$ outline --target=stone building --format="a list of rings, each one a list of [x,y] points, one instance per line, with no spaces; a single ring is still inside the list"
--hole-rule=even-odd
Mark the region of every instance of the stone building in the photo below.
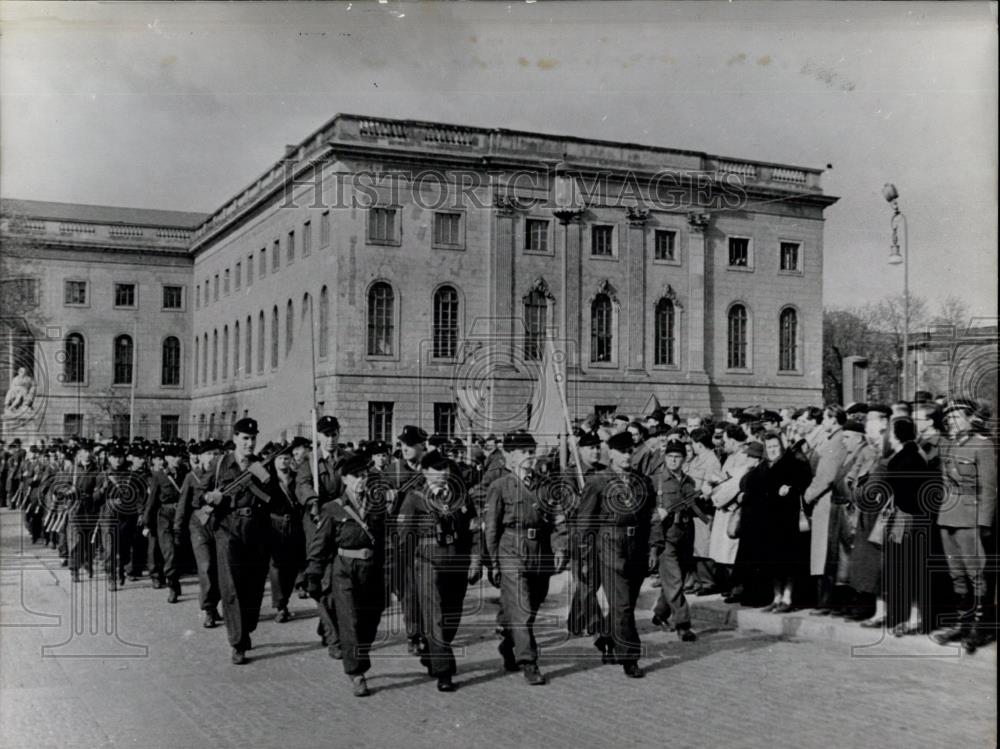
[[[176,412],[191,425],[181,436],[224,432],[236,417],[257,412],[265,399],[282,400],[282,364],[306,338],[314,343],[318,409],[340,416],[345,439],[388,436],[409,422],[443,433],[473,427],[478,433],[539,424],[540,413],[551,409],[555,393],[537,385],[549,351],[564,369],[566,398],[572,417],[596,410],[638,414],[654,400],[690,412],[719,412],[728,406],[813,404],[821,401],[823,210],[837,200],[821,192],[821,170],[722,157],[697,152],[505,130],[338,115],[275,160],[258,178],[197,225],[189,239],[142,258],[186,279],[182,339],[183,370]],[[147,334],[154,349],[169,330],[154,322]]]

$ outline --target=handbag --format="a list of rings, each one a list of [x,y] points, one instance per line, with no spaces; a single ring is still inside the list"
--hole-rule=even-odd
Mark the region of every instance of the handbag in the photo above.
[[[730,514],[727,523],[727,536],[731,539],[738,539],[740,534],[741,520],[741,507],[737,506]]]
[[[799,532],[804,533],[810,532],[811,526],[810,519],[805,510],[804,503],[800,501],[800,508],[798,523]]]
[[[881,511],[877,515],[871,531],[868,536],[869,543],[881,547],[885,544],[886,533],[894,513],[891,505]]]

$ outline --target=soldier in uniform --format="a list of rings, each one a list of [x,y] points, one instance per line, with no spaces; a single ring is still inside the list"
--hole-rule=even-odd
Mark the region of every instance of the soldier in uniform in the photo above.
[[[336,469],[344,488],[339,496],[323,505],[320,520],[309,547],[305,581],[310,594],[317,598],[323,594],[323,582],[327,569],[332,567],[331,584],[343,653],[343,670],[352,679],[354,695],[360,697],[370,695],[365,676],[371,665],[369,653],[384,609],[384,577],[385,505],[369,496],[366,487],[369,456],[364,452],[344,457]]]
[[[609,606],[601,634],[595,642],[605,663],[619,663],[630,678],[641,678],[645,674],[638,664],[641,644],[635,621],[634,611],[642,582],[655,559],[656,538],[651,536],[655,495],[649,479],[632,469],[630,462],[633,446],[631,436],[625,432],[612,435],[607,441],[610,459],[609,470],[593,473],[586,482],[576,522],[580,528],[594,528],[600,558],[601,580]]]
[[[232,664],[242,665],[247,662],[246,651],[251,648],[251,635],[258,622],[268,566],[268,541],[269,519],[267,504],[270,499],[266,492],[267,473],[254,453],[258,427],[256,420],[243,417],[233,427],[234,449],[222,457],[207,478],[204,500],[212,508],[211,519],[217,551],[219,585],[227,633],[232,650]]]
[[[295,483],[296,495],[302,509],[302,518],[305,547],[311,548],[323,506],[340,496],[343,490],[343,480],[336,466],[345,456],[338,446],[340,432],[339,421],[333,416],[326,415],[318,419],[317,426],[319,449],[315,457],[317,481],[313,480],[313,460],[306,460],[296,473]],[[342,655],[334,598],[329,594],[316,599],[319,616],[317,632],[328,649],[329,656],[338,660]],[[330,590],[330,586],[324,586],[324,590]]]
[[[425,481],[419,488],[410,489],[402,499],[397,521],[401,529],[416,541],[415,562],[415,590],[419,600],[422,639],[427,643],[427,651],[420,656],[430,675],[437,678],[437,690],[444,692],[454,691],[453,676],[457,670],[451,644],[459,627],[467,585],[480,579],[481,567],[474,565],[480,571],[470,574],[471,555],[478,554],[478,521],[475,508],[467,492],[458,466],[439,451],[431,451],[422,457],[421,466]]]
[[[502,637],[499,649],[506,669],[512,671],[521,666],[528,685],[540,685],[546,683],[537,666],[538,652],[533,627],[538,611],[548,592],[550,576],[563,570],[567,562],[565,517],[554,508],[545,506],[536,493],[537,478],[533,472],[536,444],[534,438],[523,429],[506,434],[503,443],[507,464],[503,474],[491,483],[486,498],[486,544],[491,565],[489,576],[491,584],[500,588]]]
[[[146,453],[141,443],[134,441],[126,447],[130,484],[144,488],[143,496],[137,508],[138,513],[133,526],[132,535],[129,539],[128,558],[128,572],[130,580],[137,581],[141,579],[144,568],[148,568],[153,588],[158,589],[163,588],[162,569],[162,557],[154,537],[148,537],[143,534],[146,507],[150,486],[150,473],[146,463]]]
[[[945,413],[950,434],[941,441],[940,454],[945,492],[937,517],[957,607],[957,625],[934,632],[931,637],[941,645],[961,639],[967,650],[972,651],[989,641],[995,634],[995,622],[987,622],[987,609],[991,607],[994,594],[987,569],[988,563],[995,555],[995,538],[997,487],[997,461],[994,445],[988,435],[976,428],[972,419],[978,410],[975,403],[966,399],[956,399],[950,403]]]
[[[174,538],[177,545],[187,528],[198,573],[200,609],[203,613],[203,627],[212,628],[222,621],[217,608],[220,598],[218,580],[216,547],[213,533],[206,523],[208,519],[207,513],[199,512],[205,506],[204,497],[207,483],[217,458],[210,442],[205,441],[194,446],[189,450],[197,460],[186,476],[182,485],[177,509],[174,518]]]
[[[80,568],[85,567],[89,578],[93,576],[94,549],[90,540],[97,525],[99,507],[95,496],[100,475],[92,458],[92,449],[90,443],[85,441],[78,446],[72,477],[72,494],[70,501],[67,528],[69,551],[69,565],[73,582],[81,582]]]
[[[663,467],[655,476],[656,504],[655,531],[653,535],[657,542],[657,562],[661,583],[660,593],[653,612],[653,625],[666,626],[667,619],[672,619],[673,626],[681,640],[687,642],[694,641],[697,637],[691,629],[690,609],[684,591],[683,565],[693,542],[693,499],[700,493],[696,482],[682,470],[687,450],[682,442],[674,440],[666,444]]]
[[[181,448],[169,445],[164,452],[165,468],[151,471],[149,497],[145,507],[143,535],[148,536],[155,534],[158,541],[158,547],[162,555],[162,572],[169,590],[168,603],[177,603],[181,592],[178,554],[181,544],[175,544],[174,531],[178,504],[187,471],[181,463],[183,452]]]
[[[270,521],[271,525],[270,544],[271,555],[270,574],[272,605],[276,612],[275,621],[283,624],[291,619],[288,604],[296,579],[303,567],[305,556],[305,543],[300,506],[296,498],[295,475],[292,468],[293,456],[285,452],[275,456],[268,489],[270,496]]]
[[[593,532],[578,526],[574,521],[578,506],[567,512],[567,526],[573,531],[568,546],[571,591],[568,619],[568,631],[572,636],[593,635],[600,629],[601,611],[597,598],[600,581],[598,558]],[[582,431],[577,438],[577,453],[580,457],[581,467],[585,482],[591,475],[606,470],[606,466],[599,462],[601,440],[595,432]]]
[[[108,450],[108,469],[102,474],[94,496],[100,508],[99,524],[104,552],[104,565],[108,589],[113,590],[125,584],[125,568],[132,552],[138,516],[144,505],[147,488],[145,482],[135,477],[125,466],[125,448],[114,443]]]
[[[389,589],[396,594],[401,606],[408,643],[408,654],[419,655],[426,652],[426,644],[421,635],[421,617],[418,597],[415,591],[415,570],[416,539],[400,526],[396,517],[403,496],[411,490],[422,488],[424,480],[420,465],[426,451],[427,435],[423,429],[413,425],[405,425],[398,439],[401,446],[401,457],[393,462],[388,469],[387,476],[393,487],[395,498],[388,510],[390,528],[388,542]]]

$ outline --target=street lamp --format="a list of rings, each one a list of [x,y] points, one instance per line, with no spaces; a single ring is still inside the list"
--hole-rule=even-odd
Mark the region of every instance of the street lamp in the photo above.
[[[905,401],[909,396],[908,377],[908,356],[909,304],[908,277],[908,228],[905,215],[901,211],[898,204],[899,193],[894,185],[890,183],[886,183],[883,188],[882,193],[886,201],[892,206],[893,212],[890,223],[892,231],[890,254],[888,261],[890,265],[903,265],[904,275],[904,314],[902,364],[902,384],[900,398]],[[902,254],[900,251],[899,236],[899,228],[902,224],[903,236]]]

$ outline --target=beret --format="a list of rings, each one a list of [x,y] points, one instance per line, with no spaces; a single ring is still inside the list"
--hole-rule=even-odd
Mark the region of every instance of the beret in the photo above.
[[[325,415],[318,419],[316,429],[319,434],[329,434],[339,432],[340,428],[339,422],[335,416]]]
[[[424,430],[417,426],[411,425],[405,425],[402,430],[398,438],[401,443],[408,446],[412,446],[423,443],[427,441],[427,434]]]
[[[255,436],[259,433],[258,424],[256,420],[250,417],[246,417],[239,420],[233,425],[233,433],[240,433]]]
[[[578,447],[586,447],[599,446],[601,442],[600,437],[595,432],[583,431],[578,438]]]
[[[682,456],[686,455],[686,447],[684,443],[676,440],[672,440],[667,443],[664,451],[664,455],[673,453],[682,455]]]
[[[611,436],[607,441],[608,450],[615,450],[621,452],[629,452],[633,451],[634,447],[632,438],[630,434],[626,432],[622,432]]]
[[[503,448],[506,451],[533,449],[537,448],[537,443],[530,433],[523,429],[519,429],[505,434],[503,440]],[[626,435],[630,440],[630,436]]]

